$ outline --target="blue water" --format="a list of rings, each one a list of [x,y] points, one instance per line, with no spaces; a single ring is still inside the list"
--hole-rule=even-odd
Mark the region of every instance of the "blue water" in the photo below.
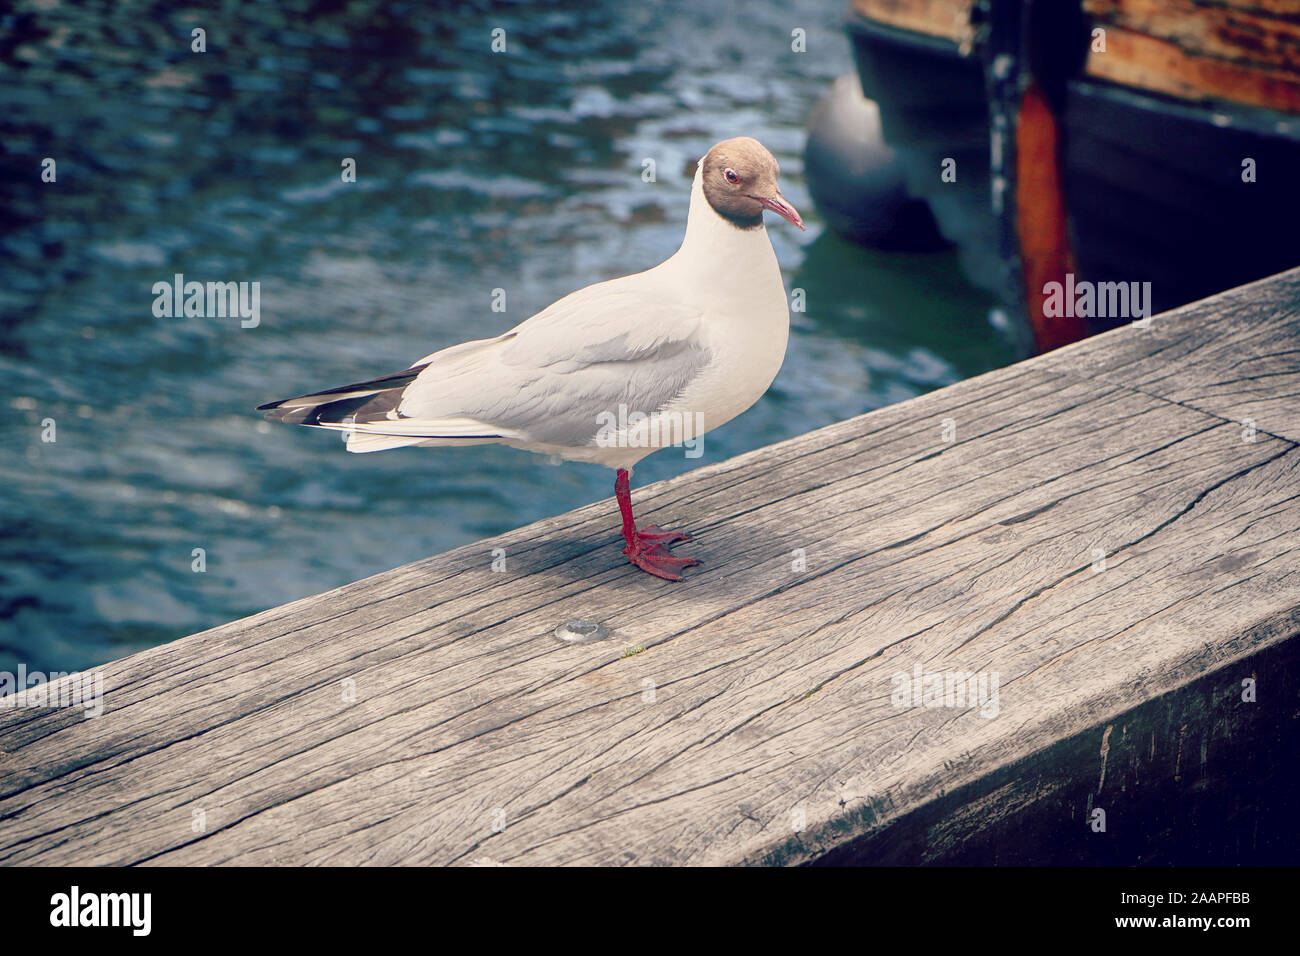
[[[612,495],[612,473],[492,446],[347,455],[336,435],[263,422],[252,408],[262,402],[397,370],[436,348],[503,331],[572,289],[657,264],[681,242],[693,163],[715,140],[742,134],[759,137],[781,160],[784,191],[810,222],[805,235],[776,220],[768,224],[788,285],[806,290],[782,373],[757,407],[707,437],[700,459],[662,451],[637,467],[637,485],[680,473],[1015,361],[1015,349],[988,323],[992,302],[962,275],[955,254],[882,254],[848,246],[823,233],[800,174],[804,124],[817,97],[851,65],[839,2],[499,4],[244,3],[225,19],[127,0],[7,14],[0,52],[0,187],[5,223],[0,243],[0,371],[4,375],[0,582],[0,669],[86,667]],[[246,329],[234,318],[154,318],[152,286],[178,273],[202,281],[259,281],[261,325]],[[207,29],[207,53],[190,52],[190,29]],[[341,158],[357,159],[357,183],[340,181]],[[609,561],[621,561],[612,499]],[[42,158],[57,160],[57,182],[40,182]],[[792,29],[806,30],[808,53],[791,52]],[[490,52],[491,30],[505,29],[507,52]],[[507,312],[491,311],[495,288],[507,290]],[[643,160],[654,159],[658,181],[642,181]],[[205,550],[206,572],[192,571],[194,548]]]

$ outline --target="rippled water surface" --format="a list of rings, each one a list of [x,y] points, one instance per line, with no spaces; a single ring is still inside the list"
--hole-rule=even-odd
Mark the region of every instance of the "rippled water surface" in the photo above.
[[[708,436],[701,459],[665,450],[637,467],[641,485],[925,392],[1015,360],[1012,348],[988,323],[991,302],[962,276],[954,254],[881,254],[847,246],[822,232],[801,176],[802,128],[817,97],[851,65],[839,2],[499,4],[241,3],[215,15],[153,3],[46,3],[19,3],[0,39],[3,217],[0,312],[4,380],[3,543],[0,555],[0,667],[81,668],[612,495],[612,472],[492,446],[348,455],[335,435],[263,423],[252,407],[269,400],[393,371],[442,346],[501,332],[574,288],[655,265],[681,242],[690,187],[684,171],[718,138],[758,136],[781,160],[785,193],[810,220],[808,234],[769,222],[788,286],[805,289],[807,312],[796,313],[787,361],[769,394],[749,412]],[[190,279],[261,282],[261,326],[244,330],[237,319],[154,318],[152,285],[178,272]],[[612,498],[609,561],[622,561]],[[193,26],[207,30],[207,53],[189,51]],[[341,158],[357,159],[357,183],[341,182]],[[791,29],[807,30],[808,53],[791,52]],[[57,160],[57,183],[40,182],[42,158]],[[490,52],[491,30],[506,29],[507,53]],[[490,309],[495,288],[506,289],[507,313]],[[191,570],[193,548],[205,549],[206,573]],[[655,160],[657,182],[643,182],[644,159]],[[51,418],[57,441],[41,440]]]

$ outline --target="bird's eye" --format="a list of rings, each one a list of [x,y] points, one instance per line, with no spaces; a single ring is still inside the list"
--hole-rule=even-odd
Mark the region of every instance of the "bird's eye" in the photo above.
[[[732,169],[728,168],[724,170],[724,176],[729,183],[736,184],[740,182],[740,176]]]

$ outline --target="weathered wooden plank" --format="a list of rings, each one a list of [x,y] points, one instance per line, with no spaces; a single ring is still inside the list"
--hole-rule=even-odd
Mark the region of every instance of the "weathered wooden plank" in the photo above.
[[[1212,672],[1171,694],[1149,701],[1100,728],[1092,728],[940,796],[889,825],[845,843],[817,861],[821,864],[915,865],[938,862],[950,865],[1036,865],[1045,862],[1043,847],[1052,847],[1050,862],[1060,865],[1293,865],[1295,859],[1294,820],[1300,794],[1293,758],[1300,749],[1300,723],[1279,707],[1261,707],[1243,701],[1240,679],[1259,676],[1269,700],[1288,701],[1300,694],[1300,659],[1286,643],[1234,662],[1230,672],[1240,680],[1225,680],[1224,671]],[[1093,767],[1095,775],[1062,774],[1062,767]],[[1094,828],[1096,810],[1105,813],[1106,831]]]
[[[1191,683],[1290,640],[1300,628],[1296,419],[1297,395],[1217,386],[1243,365],[1283,373],[1300,337],[1288,312],[1300,270],[1088,342],[637,491],[645,518],[692,528],[704,569],[675,586],[620,564],[613,508],[607,501],[106,665],[106,714],[89,721],[70,711],[0,711],[0,863],[720,863],[813,861],[880,832],[963,787],[973,794],[1005,769]],[[997,717],[968,708],[895,708],[893,675],[931,670],[997,672],[1001,679]],[[614,637],[586,646],[561,646],[549,631],[572,617],[605,621]],[[1253,442],[1232,419],[1242,407],[1257,413]],[[490,548],[506,548],[507,572],[491,572]],[[1164,352],[1193,384],[1165,375]]]
[[[1290,113],[1300,112],[1300,14],[1292,0],[1082,0],[1089,27],[1104,29],[1105,44],[1093,44],[1090,34],[1051,37],[1061,53],[1088,50],[1084,70],[1090,77],[1190,101],[1220,101]],[[874,23],[946,40],[966,51],[976,33],[970,23],[971,0],[854,0],[851,7],[856,15]]]
[[[970,35],[970,14],[973,0],[853,0],[852,9],[854,13],[871,21],[900,29],[951,40],[958,46]]]
[[[1300,112],[1300,18],[1294,5],[1281,0],[1244,2],[1216,0],[1085,0],[1084,7],[1094,25],[1105,30],[1105,50],[1091,48],[1085,69],[1090,76],[1189,100],[1215,99],[1292,113]]]
[[[1246,426],[1250,424],[1292,441],[1300,441],[1300,269],[1234,289],[1170,314],[1171,322],[1160,316],[1099,339],[1088,340],[1042,358],[1042,367],[1072,372],[1098,381],[1143,391]],[[1186,325],[1196,327],[1196,335],[1188,335]]]

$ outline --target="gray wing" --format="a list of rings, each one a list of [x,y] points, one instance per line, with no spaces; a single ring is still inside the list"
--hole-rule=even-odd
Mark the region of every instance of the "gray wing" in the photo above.
[[[647,290],[644,284],[623,279],[589,287],[564,298],[499,338],[464,344],[426,358],[428,365],[404,391],[396,410],[408,435],[419,421],[434,427],[439,419],[470,420],[489,426],[498,434],[526,441],[575,447],[593,445],[604,413],[619,416],[619,405],[650,415],[678,397],[709,363],[712,355],[700,339],[702,312]]]

